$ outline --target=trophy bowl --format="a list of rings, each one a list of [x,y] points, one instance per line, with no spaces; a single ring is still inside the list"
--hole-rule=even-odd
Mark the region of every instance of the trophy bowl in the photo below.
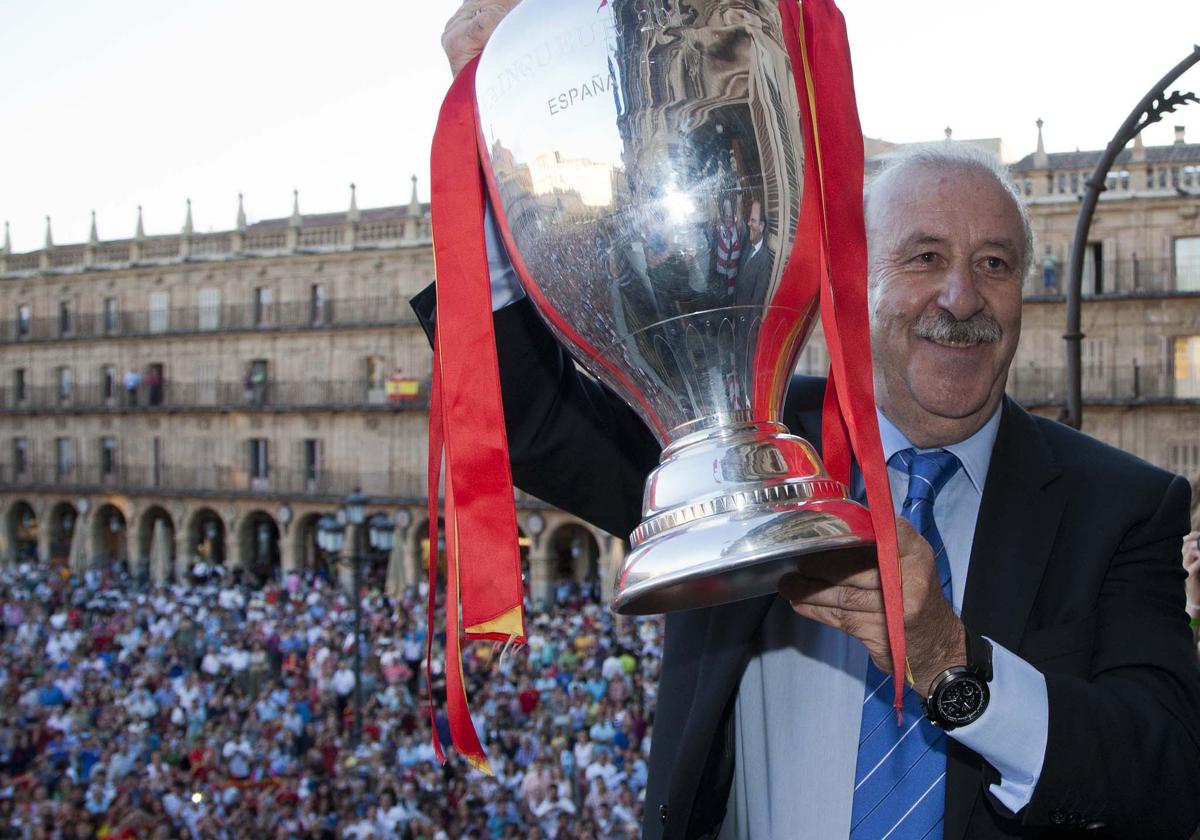
[[[522,284],[543,319],[585,370],[629,403],[664,445],[660,462],[647,479],[641,523],[630,536],[631,550],[619,572],[611,607],[620,614],[647,614],[717,605],[776,591],[780,576],[835,553],[875,557],[869,513],[827,474],[813,447],[780,424],[782,402],[794,362],[817,317],[818,291],[789,287],[785,270],[799,224],[805,165],[800,106],[776,0],[524,0],[497,28],[480,59],[476,76],[477,102],[492,205]]]

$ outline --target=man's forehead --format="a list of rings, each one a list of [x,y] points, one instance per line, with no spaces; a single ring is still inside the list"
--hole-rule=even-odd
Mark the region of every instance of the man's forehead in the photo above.
[[[973,239],[1003,241],[1018,249],[1022,218],[1012,196],[988,172],[960,167],[938,168],[910,165],[885,174],[870,192],[867,209],[867,226],[873,232],[895,242],[946,239],[960,240],[966,234]]]

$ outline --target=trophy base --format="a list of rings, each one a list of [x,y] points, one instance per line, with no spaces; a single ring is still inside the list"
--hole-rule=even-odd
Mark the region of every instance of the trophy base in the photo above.
[[[868,509],[848,498],[845,486],[829,477],[811,445],[774,423],[743,423],[697,431],[676,440],[664,450],[662,462],[648,477],[642,522],[630,537],[633,548],[618,574],[611,609],[620,614],[651,614],[714,606],[775,592],[781,576],[833,557],[858,560],[865,566],[875,561],[875,539]]]
[[[810,502],[802,507],[735,511],[698,520],[669,530],[641,545],[627,557],[619,576],[611,608],[618,614],[645,615],[714,606],[776,592],[781,576],[834,557],[860,560],[865,565],[875,562],[875,547],[868,509],[848,499]],[[714,558],[698,565],[696,557]]]

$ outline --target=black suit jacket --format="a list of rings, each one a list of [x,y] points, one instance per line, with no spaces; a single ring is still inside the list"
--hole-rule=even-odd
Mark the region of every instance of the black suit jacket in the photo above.
[[[1200,817],[1200,676],[1186,618],[1179,547],[1188,526],[1189,488],[1185,481],[1059,424],[1033,416],[1006,400],[978,517],[962,613],[965,624],[1022,656],[1045,674],[1049,699],[1049,733],[1043,768],[1031,802],[1015,819],[986,792],[998,776],[978,755],[949,740],[944,838],[1076,837],[1075,829],[1091,829],[1092,836],[1187,838]],[[496,313],[502,384],[515,482],[524,489],[615,534],[628,534],[639,520],[644,477],[657,461],[659,446],[634,413],[609,392],[578,372],[525,302]],[[733,704],[752,640],[776,595],[728,605],[668,615],[645,805],[644,838],[714,837],[723,819],[733,772]],[[783,419],[818,447],[823,380],[797,377],[787,395]]]
[[[774,254],[767,246],[765,241],[755,254],[754,247],[747,242],[744,248],[735,287],[735,305],[748,305],[756,302],[760,303],[765,300],[774,260]]]

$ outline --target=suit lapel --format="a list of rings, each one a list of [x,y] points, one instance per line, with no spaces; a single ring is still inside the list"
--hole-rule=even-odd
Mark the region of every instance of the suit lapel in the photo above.
[[[1062,473],[1051,450],[1033,419],[1022,409],[1006,398],[977,518],[961,619],[972,631],[987,636],[1010,651],[1017,651],[1051,551],[1066,498],[1063,484],[1054,480]],[[973,807],[978,797],[982,767],[978,756],[950,740],[948,753],[945,840],[962,840]]]

